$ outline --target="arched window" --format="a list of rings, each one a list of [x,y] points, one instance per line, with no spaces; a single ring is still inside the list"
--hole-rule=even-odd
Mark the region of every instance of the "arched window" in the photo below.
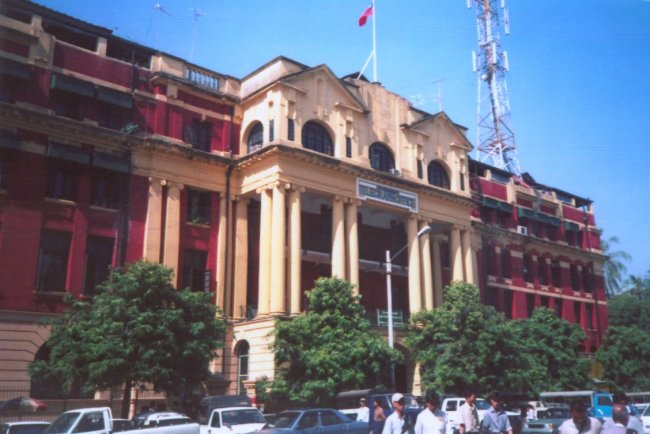
[[[385,144],[378,142],[374,142],[370,147],[369,151],[369,155],[371,167],[377,170],[388,172],[396,167],[395,166],[394,158],[389,148]]]
[[[329,155],[333,155],[333,146],[332,141],[326,129],[319,124],[313,121],[309,121],[304,126],[302,130],[302,143],[305,148],[321,153]]]
[[[237,350],[237,394],[241,395],[246,393],[244,381],[248,380],[249,366],[249,345],[247,341],[243,341],[238,344]]]
[[[254,152],[262,147],[263,141],[263,134],[264,136],[263,126],[260,122],[256,122],[251,129],[249,133],[247,144],[248,148],[248,153]]]
[[[434,161],[429,164],[427,169],[428,175],[428,180],[429,184],[447,189],[450,189],[449,178],[444,168],[440,163]]]

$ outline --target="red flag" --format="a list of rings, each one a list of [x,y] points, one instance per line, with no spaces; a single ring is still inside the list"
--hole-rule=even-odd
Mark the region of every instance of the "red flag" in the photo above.
[[[366,24],[368,17],[372,16],[373,14],[373,7],[372,5],[365,9],[364,11],[359,18],[358,22],[359,26],[363,26]]]

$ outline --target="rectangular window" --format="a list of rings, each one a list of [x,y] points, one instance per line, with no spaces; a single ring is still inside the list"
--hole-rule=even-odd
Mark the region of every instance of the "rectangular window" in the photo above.
[[[558,261],[554,260],[555,261],[552,261],[551,269],[552,277],[552,285],[557,288],[561,288],[562,284],[561,275],[561,269],[560,265]]]
[[[65,292],[66,288],[67,268],[71,234],[67,232],[44,230],[41,235],[41,239],[37,275],[36,290],[39,292]]]
[[[104,282],[108,277],[112,261],[114,246],[114,239],[105,237],[91,236],[87,239],[86,252],[85,277],[84,294],[91,296],[95,294],[95,288],[100,284]]]
[[[348,158],[352,158],[352,141],[351,137],[346,137],[346,157]]]
[[[119,204],[120,179],[120,175],[114,172],[106,171],[98,171],[93,173],[92,188],[92,194],[91,201],[92,205],[98,206],[106,208],[117,209]]]
[[[193,249],[187,249],[184,251],[183,266],[183,288],[188,288],[195,292],[204,291],[208,292],[210,290],[209,279],[206,278],[210,271],[206,270],[207,252]]]
[[[193,118],[191,125],[186,125],[184,129],[184,135],[183,140],[191,144],[193,148],[199,150],[207,152],[211,151],[212,124],[208,122],[203,122]]]
[[[501,254],[501,267],[502,277],[505,278],[511,278],[511,266],[510,262],[511,260],[511,256],[509,251],[505,249],[502,249]]]
[[[548,280],[547,276],[548,270],[547,264],[545,259],[542,259],[538,260],[538,276],[540,285],[544,285],[544,286],[548,285]]]
[[[127,124],[127,113],[122,109],[109,104],[101,104],[100,109],[98,113],[98,125],[110,129],[119,130]]]
[[[211,193],[192,189],[188,189],[188,197],[186,222],[191,223],[207,225],[211,224]]]
[[[293,119],[289,118],[288,121],[288,140],[293,141],[295,140],[295,123]]]
[[[523,276],[525,281],[531,283],[533,282],[533,278],[532,273],[533,262],[531,257],[525,254],[524,259],[524,263]]]
[[[423,166],[422,161],[418,159],[417,162],[417,176],[419,179],[423,179]]]
[[[463,192],[465,189],[465,178],[463,173],[461,173],[460,176],[460,188]]]
[[[77,178],[72,168],[62,165],[51,164],[48,169],[47,187],[46,196],[50,198],[76,201],[77,187]]]
[[[274,120],[270,120],[269,123],[269,141],[273,141],[274,139]]]

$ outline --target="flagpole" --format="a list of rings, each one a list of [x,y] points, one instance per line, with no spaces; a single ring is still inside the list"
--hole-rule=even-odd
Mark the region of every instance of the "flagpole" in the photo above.
[[[373,31],[372,29],[373,49],[373,81],[378,83],[377,70],[377,62],[376,39],[376,13],[375,0],[372,0],[372,10],[373,14],[372,19]]]

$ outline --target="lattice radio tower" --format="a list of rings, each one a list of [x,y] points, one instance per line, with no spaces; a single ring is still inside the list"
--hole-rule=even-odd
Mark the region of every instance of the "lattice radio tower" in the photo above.
[[[473,68],[477,75],[478,89],[477,155],[479,161],[491,160],[492,165],[498,168],[507,170],[519,177],[521,173],[514,135],[511,125],[510,106],[505,75],[509,68],[507,53],[501,49],[499,28],[503,25],[505,34],[510,34],[508,12],[505,6],[505,0],[467,0],[468,9],[475,2],[477,12],[478,52],[473,52]],[[503,19],[499,15],[499,1],[503,14]]]

